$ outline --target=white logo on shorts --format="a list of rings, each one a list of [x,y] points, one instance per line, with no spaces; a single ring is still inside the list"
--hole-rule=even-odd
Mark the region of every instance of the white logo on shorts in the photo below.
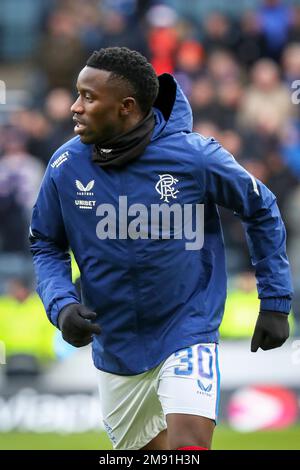
[[[205,387],[203,383],[198,379],[197,382],[198,386],[200,389],[202,391],[206,393],[207,393],[211,392],[212,388],[212,384],[209,384],[209,385]]]

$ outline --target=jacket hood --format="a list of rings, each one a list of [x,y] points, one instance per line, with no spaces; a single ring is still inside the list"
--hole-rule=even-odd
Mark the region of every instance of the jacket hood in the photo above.
[[[156,123],[151,140],[153,141],[159,138],[172,134],[180,132],[192,132],[193,123],[192,110],[190,105],[179,84],[172,75],[165,73],[158,77],[159,83],[159,93],[153,107],[160,112],[155,112]]]

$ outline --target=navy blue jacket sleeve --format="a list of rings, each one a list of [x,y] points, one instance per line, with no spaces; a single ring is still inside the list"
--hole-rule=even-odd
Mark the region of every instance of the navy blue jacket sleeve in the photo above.
[[[72,282],[71,277],[71,261],[68,249],[68,244],[61,212],[60,202],[55,184],[51,176],[51,166],[49,165],[45,174],[37,200],[33,210],[30,232],[31,251],[33,256],[34,264],[37,280],[37,291],[42,300],[47,314],[50,321],[56,326],[59,313],[62,308],[71,303],[79,302],[75,287]]]
[[[206,196],[219,205],[233,210],[235,214],[240,217],[244,226],[252,263],[255,267],[257,282],[258,293],[261,300],[261,309],[278,311],[287,313],[291,310],[292,287],[290,268],[286,252],[286,231],[273,193],[263,184],[239,165],[232,155],[223,148],[214,139],[210,139],[203,153],[203,161],[205,178]]]

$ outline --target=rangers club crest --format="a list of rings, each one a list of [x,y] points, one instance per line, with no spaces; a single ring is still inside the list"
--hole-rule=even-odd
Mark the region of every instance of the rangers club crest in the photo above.
[[[161,195],[160,199],[164,199],[164,202],[169,202],[169,197],[176,199],[177,197],[176,195],[179,191],[174,188],[174,184],[175,186],[179,180],[175,178],[171,175],[169,174],[162,174],[164,175],[159,175],[159,180],[155,186],[156,191]]]

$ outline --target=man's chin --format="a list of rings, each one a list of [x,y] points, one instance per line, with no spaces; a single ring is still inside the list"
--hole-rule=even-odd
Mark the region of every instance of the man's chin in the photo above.
[[[86,133],[87,132],[83,132],[81,133],[77,133],[77,135],[79,135],[81,142],[85,144],[92,144],[101,146],[103,145],[104,146],[107,142],[107,138],[103,139],[103,137],[101,137]]]
[[[94,144],[95,142],[95,140],[90,136],[83,135],[79,135],[80,139],[83,144]]]

